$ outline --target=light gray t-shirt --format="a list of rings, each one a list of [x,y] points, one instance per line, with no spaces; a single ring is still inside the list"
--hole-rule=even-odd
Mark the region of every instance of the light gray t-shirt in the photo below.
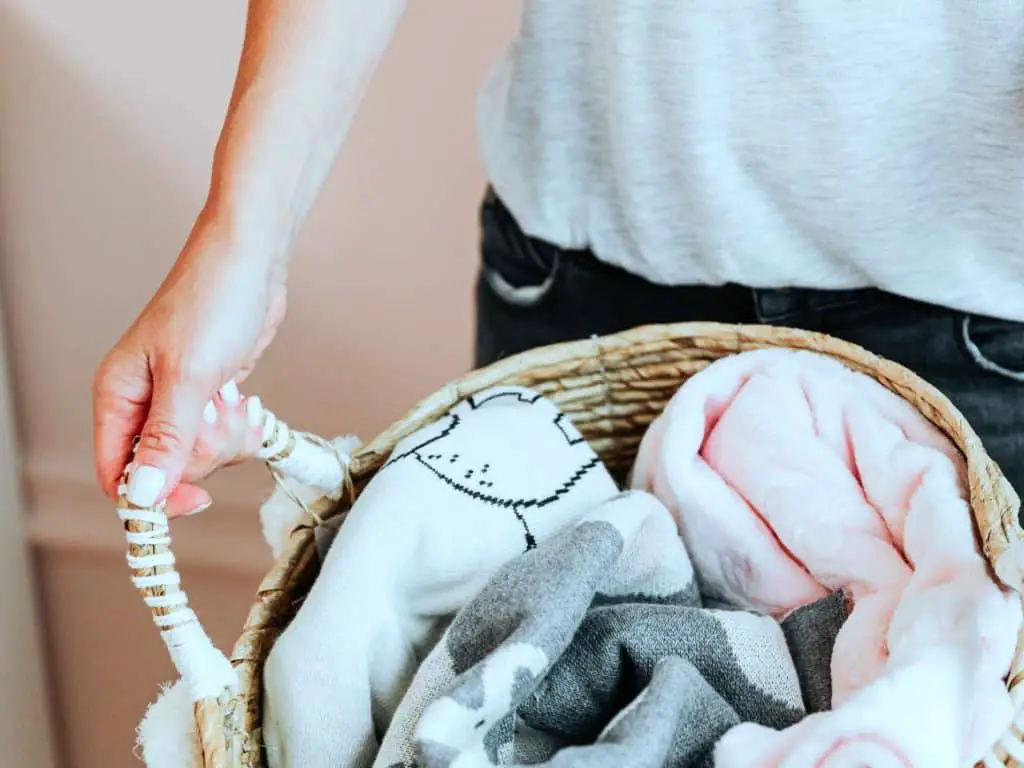
[[[952,308],[1024,321],[1024,1],[1016,0],[525,0],[521,31],[480,95],[479,126],[486,164],[495,189],[528,233],[566,247],[591,247],[599,258],[660,283],[833,288],[874,287]]]

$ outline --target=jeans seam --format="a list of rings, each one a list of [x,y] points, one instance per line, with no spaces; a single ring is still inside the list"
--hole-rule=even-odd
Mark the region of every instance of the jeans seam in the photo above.
[[[1024,371],[1019,371],[1007,368],[987,358],[972,338],[970,332],[970,326],[972,318],[971,314],[964,314],[960,321],[960,334],[962,343],[969,357],[983,370],[1009,379],[1013,381],[1024,383]]]

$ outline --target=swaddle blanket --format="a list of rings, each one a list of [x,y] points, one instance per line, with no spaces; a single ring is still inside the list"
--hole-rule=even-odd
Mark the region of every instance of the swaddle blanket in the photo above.
[[[963,481],[964,461],[949,441],[907,403],[873,381],[828,358],[805,352],[769,349],[717,361],[683,385],[643,439],[634,471],[633,487],[651,490],[671,508],[691,552],[703,591],[720,599],[780,616],[840,588],[848,590],[854,606],[832,653],[833,710],[781,734],[750,724],[724,738],[719,755],[720,766],[928,766],[971,766],[1006,727],[1013,711],[1001,679],[1008,671],[1021,621],[1020,605],[993,582],[976,544]]]
[[[402,440],[357,500],[329,549],[320,574],[291,624],[280,636],[269,655],[264,672],[264,735],[269,766],[341,767],[369,765],[377,752],[378,742],[422,660],[457,610],[470,600],[504,564],[565,528],[619,490],[602,463],[571,423],[552,403],[531,390],[501,387],[467,399],[435,423]]]
[[[805,712],[799,682],[805,678],[816,707],[828,685],[829,644],[846,615],[842,596],[831,597],[794,614],[786,633],[773,619],[748,612],[702,607],[689,558],[670,514],[652,495],[629,491],[601,505],[572,528],[506,565],[456,617],[422,668],[384,741],[376,766],[434,768],[520,764],[606,768],[710,765],[713,745],[727,730],[745,720],[779,728],[798,722]],[[799,674],[791,660],[787,636],[798,649],[794,656],[807,665]]]

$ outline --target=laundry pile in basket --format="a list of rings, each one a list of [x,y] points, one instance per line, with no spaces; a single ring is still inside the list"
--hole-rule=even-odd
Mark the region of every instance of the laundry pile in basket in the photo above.
[[[690,379],[651,424],[640,446],[627,490],[621,490],[570,420],[542,395],[522,388],[497,388],[466,399],[439,421],[402,441],[335,531],[319,530],[323,566],[318,580],[268,656],[264,674],[263,734],[270,767],[425,768],[513,765],[763,768],[972,766],[1005,730],[1014,712],[1005,684],[1023,615],[1016,599],[995,584],[978,549],[966,496],[963,460],[953,445],[912,407],[874,381],[809,352],[770,350],[725,357]]]

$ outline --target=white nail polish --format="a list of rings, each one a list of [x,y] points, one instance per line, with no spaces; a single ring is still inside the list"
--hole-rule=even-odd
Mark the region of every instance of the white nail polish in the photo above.
[[[212,501],[208,501],[191,510],[184,514],[183,517],[193,516],[199,514],[208,509],[212,505]]]
[[[246,403],[247,419],[249,426],[256,427],[262,425],[264,414],[264,410],[260,399],[257,395],[248,398]]]
[[[128,502],[138,507],[147,508],[154,506],[166,482],[166,475],[162,470],[151,466],[140,466],[135,469],[129,479],[126,497]]]
[[[226,383],[220,390],[220,395],[224,402],[228,404],[234,404],[240,401],[240,393],[237,386],[233,380]]]
[[[217,412],[215,404],[210,400],[206,405],[203,412],[203,421],[208,424],[212,425],[216,423],[217,419]]]

